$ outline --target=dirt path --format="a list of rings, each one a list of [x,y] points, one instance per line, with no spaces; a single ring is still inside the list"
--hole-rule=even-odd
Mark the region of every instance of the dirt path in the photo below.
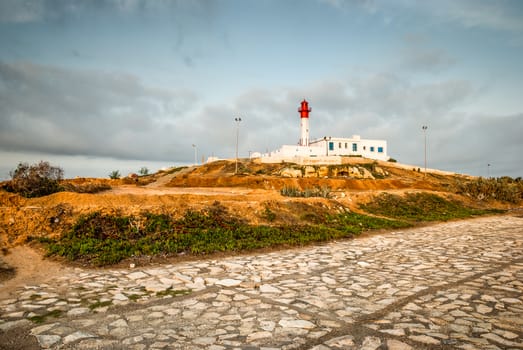
[[[122,185],[114,188],[108,191],[102,192],[102,194],[114,194],[118,195],[125,194],[150,195],[186,194],[201,195],[209,195],[214,196],[218,195],[223,196],[231,196],[266,193],[269,192],[274,192],[276,191],[259,190],[246,188],[224,187],[162,187],[158,186],[152,187],[139,187],[132,185]]]
[[[14,269],[14,277],[6,280],[0,283],[0,299],[7,299],[14,296],[17,289],[21,286],[29,284],[35,285],[43,283],[64,273],[68,273],[72,272],[72,268],[63,265],[59,263],[44,259],[42,253],[28,246],[18,246],[9,250],[9,253],[0,258],[9,266]]]
[[[291,348],[304,350],[319,349],[418,349],[422,350],[463,349],[521,349],[523,345],[522,320],[523,286],[523,229],[521,216],[512,214],[443,223],[299,248],[265,253],[125,269],[85,270],[62,274],[64,278],[45,282],[9,301],[9,316],[2,317],[6,308],[0,305],[0,338],[0,349],[19,350],[46,348],[81,349],[159,348],[172,346],[180,348]],[[30,314],[41,315],[43,324],[32,324],[27,319]],[[79,292],[85,301],[79,306]],[[50,315],[58,306],[61,313]]]

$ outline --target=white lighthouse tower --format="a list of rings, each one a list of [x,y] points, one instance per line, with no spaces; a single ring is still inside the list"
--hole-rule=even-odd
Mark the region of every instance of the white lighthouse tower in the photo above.
[[[298,111],[300,114],[301,121],[300,126],[300,138],[299,145],[302,146],[309,146],[309,114],[311,110],[308,105],[308,102],[304,99],[301,103],[301,105]]]

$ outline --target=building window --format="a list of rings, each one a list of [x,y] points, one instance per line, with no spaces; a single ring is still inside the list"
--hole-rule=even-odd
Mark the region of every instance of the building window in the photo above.
[[[363,146],[363,150],[365,151],[366,150],[366,146]]]
[[[343,143],[339,142],[339,145],[338,145],[340,149],[342,148],[342,144]]]
[[[383,147],[378,147],[378,153],[383,153]]]
[[[352,150],[353,152],[357,152],[357,145],[358,144],[354,143],[352,145]]]
[[[370,148],[370,152],[374,152],[375,150],[374,146],[371,146]]]
[[[329,142],[329,150],[332,151],[334,150],[334,142]]]
[[[348,147],[348,144],[346,142],[345,144],[345,149],[349,148]]]

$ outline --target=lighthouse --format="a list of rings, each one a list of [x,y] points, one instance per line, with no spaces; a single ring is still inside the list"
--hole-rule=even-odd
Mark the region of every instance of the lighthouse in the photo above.
[[[300,114],[300,120],[301,118],[300,127],[300,138],[299,145],[302,146],[309,146],[309,114],[311,110],[308,105],[308,102],[304,99],[301,103],[301,105],[298,111]]]
[[[346,164],[346,157],[360,157],[370,159],[386,161],[391,158],[387,155],[387,140],[362,139],[359,135],[352,135],[352,137],[342,137],[326,136],[311,140],[309,130],[309,116],[311,109],[307,100],[303,99],[299,104],[298,111],[300,115],[300,138],[298,144],[291,144],[283,145],[277,150],[263,154],[257,154],[256,158],[259,156],[261,163],[273,163],[290,162],[303,165],[324,164]]]

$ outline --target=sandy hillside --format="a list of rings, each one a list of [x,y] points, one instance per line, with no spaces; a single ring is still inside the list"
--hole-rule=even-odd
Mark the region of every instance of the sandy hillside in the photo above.
[[[341,207],[357,211],[360,203],[383,191],[401,193],[407,191],[432,191],[447,194],[453,183],[464,176],[438,173],[424,174],[415,169],[391,163],[349,159],[346,164],[339,166],[300,166],[289,164],[259,164],[251,162],[242,162],[236,175],[234,162],[220,161],[197,167],[178,168],[139,178],[115,180],[101,179],[75,179],[65,181],[73,185],[105,184],[111,186],[110,190],[94,194],[84,193],[62,192],[39,198],[26,199],[0,190],[0,242],[3,247],[11,247],[27,242],[32,237],[50,236],[54,237],[68,230],[80,215],[96,211],[107,213],[136,214],[145,212],[166,213],[176,216],[181,215],[189,209],[202,210],[217,201],[231,212],[255,224],[264,223],[263,212],[268,208],[279,213],[280,221],[299,223],[301,217],[304,213],[317,212],[331,212]],[[303,190],[317,188],[329,189],[332,198],[296,198],[281,196],[280,191],[284,187]]]

